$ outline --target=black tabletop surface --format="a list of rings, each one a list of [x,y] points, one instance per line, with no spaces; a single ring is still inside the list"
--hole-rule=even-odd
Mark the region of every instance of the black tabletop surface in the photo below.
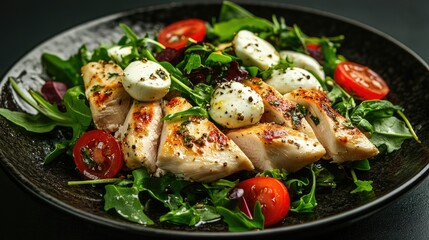
[[[16,0],[0,2],[0,30],[2,34],[0,38],[0,72],[3,76],[8,69],[28,51],[41,42],[73,26],[108,14],[143,6],[172,2],[167,0],[147,0],[143,1],[129,0],[85,0],[64,1],[42,0],[37,1],[25,0]],[[0,182],[2,187],[0,201],[1,216],[0,231],[0,239],[118,239],[138,239],[131,236],[126,236],[121,232],[115,232],[87,222],[63,212],[41,201],[26,191],[12,180],[4,171],[0,169]],[[319,9],[362,22],[384,32],[405,44],[429,63],[429,22],[427,18],[429,14],[429,1],[423,0],[394,1],[384,0],[380,1],[368,0],[353,1],[343,0],[291,0],[282,2]],[[426,178],[414,188],[398,199],[375,214],[338,230],[319,236],[331,239],[429,239],[429,178]]]

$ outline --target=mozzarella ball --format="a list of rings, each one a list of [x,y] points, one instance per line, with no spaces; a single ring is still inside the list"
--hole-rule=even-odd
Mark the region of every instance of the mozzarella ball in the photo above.
[[[237,33],[232,42],[235,53],[239,58],[243,61],[244,65],[251,66],[255,66],[262,70],[265,70],[272,66],[277,65],[280,59],[279,54],[273,46],[268,42],[261,38],[260,38],[253,33],[246,30],[242,30]]]
[[[171,84],[171,80],[168,71],[159,64],[155,62],[148,60],[144,60],[140,61],[135,61],[129,64],[124,70],[124,74],[123,85],[126,91],[135,99],[141,101],[153,101],[162,99],[168,92]]]
[[[310,56],[303,53],[292,51],[288,51],[284,50],[286,51],[280,51],[280,56],[282,59],[286,59],[286,58],[292,61],[293,62],[295,67],[297,67],[302,68],[314,73],[315,74],[317,74],[320,79],[325,79],[325,74],[323,68],[317,61],[317,60]]]
[[[265,82],[273,87],[277,90],[282,94],[285,94],[299,88],[308,89],[316,89],[323,90],[318,80],[308,71],[304,69],[296,67],[292,68],[288,68],[284,70],[274,70],[269,78]]]
[[[115,46],[110,48],[106,51],[108,51],[108,55],[113,59],[118,62],[122,62],[122,59],[132,53],[132,47],[130,46]]]
[[[210,103],[211,106],[209,110],[210,117],[217,123],[222,126],[228,128],[239,128],[255,124],[260,120],[264,111],[264,105],[261,96],[249,87],[246,86],[241,83],[233,81],[222,83],[215,88]]]

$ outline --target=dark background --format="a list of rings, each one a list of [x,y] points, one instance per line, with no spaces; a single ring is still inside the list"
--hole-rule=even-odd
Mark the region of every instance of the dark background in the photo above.
[[[145,1],[129,0],[76,0],[72,1],[34,0],[16,0],[12,1],[1,1],[0,10],[0,75],[4,75],[8,69],[28,51],[43,41],[69,28],[81,23],[116,12],[144,6],[172,2],[167,0],[149,0]],[[0,227],[0,239],[111,239],[115,238],[130,239],[119,232],[112,232],[69,215],[46,204],[28,193],[9,178],[4,172],[0,169],[0,182],[1,186],[0,203],[1,222]],[[401,42],[415,52],[427,62],[429,62],[429,18],[429,1],[425,0],[392,1],[384,0],[379,1],[375,0],[300,0],[278,1],[270,0],[274,2],[281,2],[314,8],[346,17],[364,23],[384,32]],[[429,178],[426,178],[423,182],[400,198],[377,213],[351,225],[322,236],[331,239],[429,239]]]

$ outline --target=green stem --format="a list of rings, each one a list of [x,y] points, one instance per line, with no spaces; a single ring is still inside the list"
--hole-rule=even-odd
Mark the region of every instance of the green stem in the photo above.
[[[9,77],[9,81],[14,89],[20,97],[24,100],[35,109],[47,117],[63,126],[70,126],[72,122],[71,120],[53,112],[42,105],[45,105],[50,104],[42,97],[34,91],[30,90],[30,92],[26,91],[19,87],[17,83],[13,77]]]
[[[405,115],[401,110],[398,110],[397,112],[402,118],[410,131],[414,139],[419,143],[421,143],[421,142],[418,137],[406,116]]]
[[[159,42],[154,40],[150,38],[144,38],[144,41],[147,42],[151,43],[161,48],[161,49],[165,49],[166,47]]]
[[[106,179],[97,179],[91,180],[73,181],[68,181],[68,184],[69,186],[78,185],[97,184],[101,184],[114,183],[118,182],[122,180],[121,178],[110,178]]]
[[[22,91],[24,90],[20,88],[17,83],[13,77],[9,77],[8,79],[10,83],[13,88],[23,100],[24,100],[30,105],[38,111],[41,112],[40,109],[40,107],[34,99],[29,97],[30,96],[32,96],[26,91]]]
[[[353,168],[350,169],[351,175],[352,177],[354,182],[356,182],[358,180],[355,172]]]

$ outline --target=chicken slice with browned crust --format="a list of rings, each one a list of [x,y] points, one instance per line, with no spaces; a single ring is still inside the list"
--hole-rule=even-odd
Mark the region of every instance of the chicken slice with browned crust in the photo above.
[[[159,147],[157,164],[159,168],[188,180],[202,182],[211,182],[225,177],[242,170],[253,170],[254,166],[248,158],[233,141],[223,133],[211,122],[207,118],[201,117],[191,117],[179,118],[164,121]],[[166,115],[183,111],[192,107],[190,103],[185,99],[181,97],[175,97],[168,101],[164,101],[163,110]]]
[[[333,162],[341,163],[342,162],[366,159],[377,155],[379,151],[359,129],[351,124],[348,120],[337,112],[331,107],[331,103],[325,92],[320,90],[308,89],[298,89],[284,95],[289,99],[298,103],[306,106],[309,112],[306,117],[319,140],[325,148],[328,155],[332,158]]]
[[[144,166],[151,175],[157,172],[156,159],[157,159],[158,143],[162,127],[162,110],[160,101],[148,102],[142,102],[135,100],[132,105],[123,125],[119,129],[116,133],[116,137],[120,140],[126,166],[130,169],[134,169]]]
[[[326,154],[325,149],[316,138],[310,138],[304,133],[293,129],[289,127],[283,126],[273,123],[261,123],[253,126],[229,131],[227,134],[241,149],[249,158],[258,170],[285,169],[290,172],[295,172],[309,164],[318,160]]]
[[[81,68],[82,75],[85,87],[85,93],[89,103],[94,123],[97,129],[101,129],[110,132],[115,132],[123,123],[131,105],[132,99],[122,86],[123,74],[123,70],[116,63],[99,61],[101,62],[92,62],[88,63]]]
[[[264,113],[261,119],[261,122],[274,122],[281,125],[300,131],[308,135],[308,137],[314,140],[318,140],[317,139],[311,127],[308,123],[298,106],[295,102],[290,100],[285,97],[273,87],[265,83],[262,79],[258,78],[254,78],[243,81],[243,85],[244,84],[250,87],[255,91],[262,97],[264,104]]]

